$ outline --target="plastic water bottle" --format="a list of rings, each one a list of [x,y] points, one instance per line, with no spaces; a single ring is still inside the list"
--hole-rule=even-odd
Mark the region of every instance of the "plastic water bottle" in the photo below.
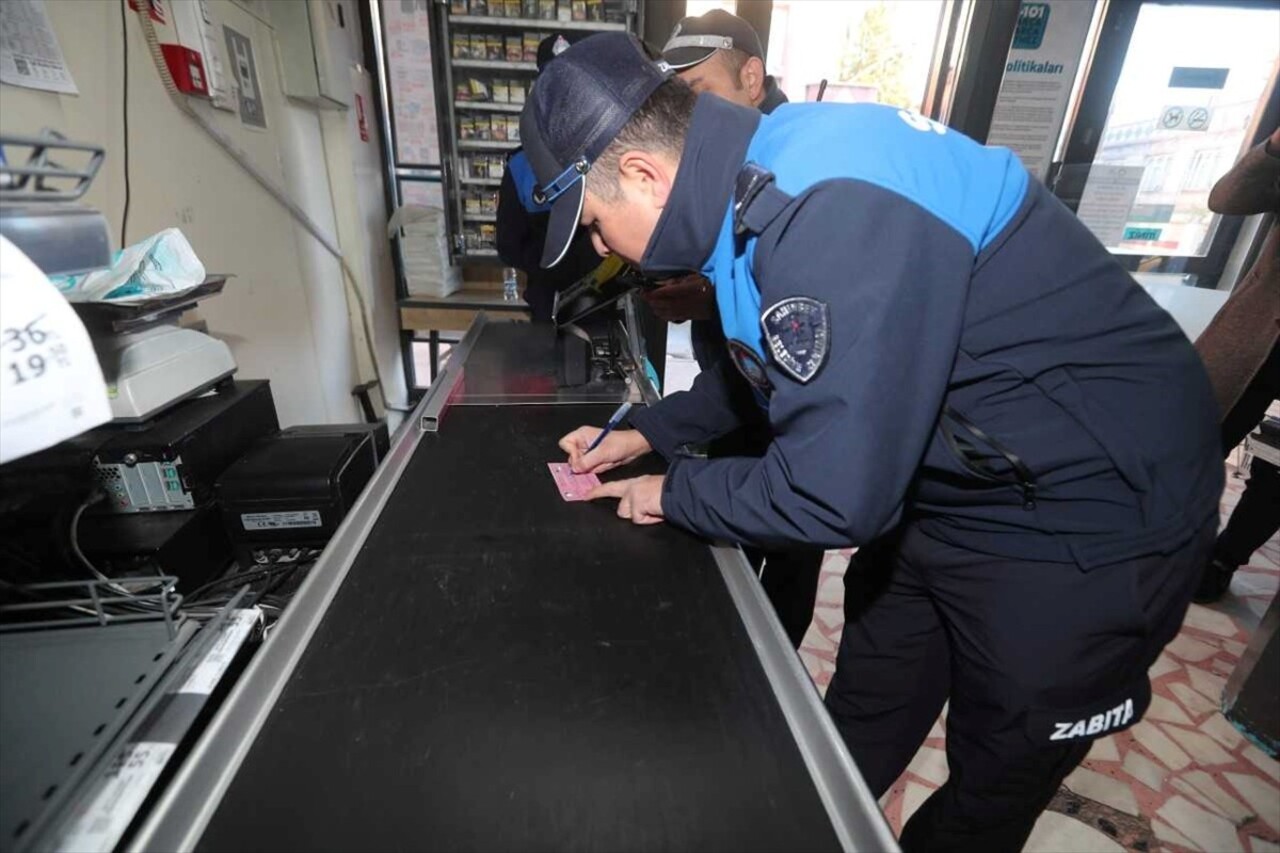
[[[519,293],[517,273],[516,268],[506,267],[503,271],[503,284],[504,282],[503,297],[504,301],[509,302],[515,302],[519,300]]]

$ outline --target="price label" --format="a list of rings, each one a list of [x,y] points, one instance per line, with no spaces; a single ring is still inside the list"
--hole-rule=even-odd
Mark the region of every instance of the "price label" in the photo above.
[[[68,853],[109,853],[117,844],[176,749],[175,744],[136,742],[127,745],[114,759],[92,796],[75,812],[67,829],[54,848]]]
[[[243,644],[255,622],[260,618],[260,612],[257,608],[236,610],[222,626],[219,634],[212,647],[191,674],[178,692],[208,695],[214,690],[224,673]]]
[[[42,313],[20,327],[8,326],[0,327],[0,350],[5,353],[10,384],[18,385],[30,381],[41,379],[51,367],[70,368],[67,345],[61,340],[57,332],[41,325],[46,321],[46,315]]]
[[[0,464],[36,452],[109,420],[112,415],[101,370],[87,332],[75,312],[42,272],[15,245],[0,237]]]

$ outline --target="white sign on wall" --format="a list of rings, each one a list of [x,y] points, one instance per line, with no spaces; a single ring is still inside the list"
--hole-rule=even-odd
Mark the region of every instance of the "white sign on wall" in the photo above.
[[[1046,178],[1067,110],[1069,99],[1094,10],[1095,0],[1043,0],[1032,2],[1023,1],[1010,50],[987,141],[1013,150],[1032,174],[1041,180]]]
[[[1116,247],[1125,237],[1126,226],[1142,182],[1145,170],[1143,166],[1108,165],[1095,163],[1092,167],[1077,212],[1078,217],[1094,234],[1105,247]]]
[[[4,0],[0,5],[0,83],[67,94],[78,94],[78,90],[73,80],[42,0]]]

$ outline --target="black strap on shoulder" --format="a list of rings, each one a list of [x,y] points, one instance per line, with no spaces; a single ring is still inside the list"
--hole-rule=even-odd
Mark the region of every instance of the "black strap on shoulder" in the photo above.
[[[738,235],[748,233],[759,234],[774,220],[791,201],[793,197],[776,187],[774,174],[756,163],[747,162],[737,174],[735,186],[734,217],[734,233]]]

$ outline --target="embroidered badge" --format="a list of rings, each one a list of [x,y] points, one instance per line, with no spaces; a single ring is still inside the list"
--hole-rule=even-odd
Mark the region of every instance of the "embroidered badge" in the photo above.
[[[782,370],[801,383],[807,383],[817,375],[824,363],[829,351],[830,331],[829,312],[825,303],[806,297],[793,297],[777,303],[762,313],[761,323],[772,357]]]
[[[766,395],[770,394],[772,390],[772,384],[768,378],[763,360],[748,346],[740,341],[731,339],[727,343],[729,352],[734,363],[739,371],[755,389]]]

